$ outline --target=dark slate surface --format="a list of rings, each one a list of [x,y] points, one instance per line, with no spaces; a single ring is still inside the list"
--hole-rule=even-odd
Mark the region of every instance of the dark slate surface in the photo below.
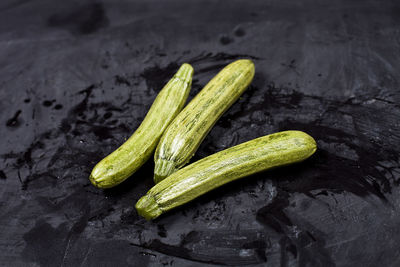
[[[399,187],[400,107],[400,3],[375,1],[235,1],[110,1],[96,2],[39,0],[35,1],[14,0],[0,2],[0,133],[1,137],[0,164],[0,266],[201,266],[211,264],[266,266],[400,266],[400,191]],[[302,164],[258,175],[224,186],[152,222],[147,222],[137,215],[133,205],[152,185],[153,161],[147,164],[126,182],[114,189],[105,191],[94,189],[87,178],[95,163],[122,143],[140,123],[157,93],[182,62],[189,62],[196,68],[191,98],[226,64],[238,58],[253,58],[257,69],[254,82],[244,95],[219,121],[201,146],[194,160],[253,138],[286,129],[305,130],[317,140],[319,149],[314,156]]]

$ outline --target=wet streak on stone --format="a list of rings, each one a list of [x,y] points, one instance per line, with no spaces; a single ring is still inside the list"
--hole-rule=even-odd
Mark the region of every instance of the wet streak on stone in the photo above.
[[[159,92],[169,80],[175,73],[179,66],[177,63],[174,62],[169,64],[165,67],[161,67],[157,65],[147,68],[142,72],[141,76],[144,78],[149,89],[151,89],[156,92]]]

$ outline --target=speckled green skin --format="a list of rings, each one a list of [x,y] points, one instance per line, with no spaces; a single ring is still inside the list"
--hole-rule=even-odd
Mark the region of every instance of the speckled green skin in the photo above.
[[[188,64],[183,64],[174,76],[164,87],[157,96],[145,118],[139,127],[128,140],[117,149],[97,164],[94,168],[89,178],[93,185],[99,188],[109,188],[118,185],[130,176],[147,161],[155,149],[164,131],[181,110],[185,103],[190,90],[193,73],[193,68]]]
[[[157,183],[184,166],[194,154],[205,137],[216,122],[222,115],[240,96],[244,92],[251,82],[254,76],[255,69],[252,61],[246,59],[242,59],[229,64],[214,77],[196,96],[182,111],[173,121],[162,137],[154,155],[155,166],[154,177],[154,181]]]
[[[255,139],[230,148],[209,156],[191,164],[172,174],[149,190],[136,204],[136,208],[139,214],[149,220],[157,217],[163,213],[171,209],[186,203],[207,192],[227,183],[252,174],[276,167],[298,162],[302,161],[311,156],[316,150],[317,146],[315,141],[312,137],[305,133],[300,131],[284,131]]]

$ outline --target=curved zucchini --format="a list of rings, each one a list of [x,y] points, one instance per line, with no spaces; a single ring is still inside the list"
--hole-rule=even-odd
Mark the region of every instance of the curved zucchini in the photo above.
[[[238,60],[228,65],[215,76],[196,96],[182,111],[173,121],[161,138],[160,142],[157,147],[154,157],[155,164],[154,177],[155,184],[165,178],[185,165],[194,154],[205,137],[216,122],[222,115],[239,97],[245,90],[251,82],[254,76],[255,69],[252,61],[243,59],[244,60]]]
[[[174,173],[153,187],[137,202],[136,206],[137,212],[148,220],[153,219],[165,212],[171,209],[186,203],[207,192],[227,183],[252,174],[272,168],[297,162],[304,160],[312,155],[316,150],[317,146],[315,141],[312,137],[305,133],[300,131],[284,131],[255,139],[224,150],[209,156],[191,164]]]
[[[174,76],[164,87],[158,94],[146,116],[141,124],[129,139],[116,150],[98,163],[93,169],[89,178],[93,185],[99,188],[109,188],[118,185],[130,176],[147,161],[156,147],[161,136],[167,127],[184,106],[190,90],[193,73],[193,68],[185,62]]]

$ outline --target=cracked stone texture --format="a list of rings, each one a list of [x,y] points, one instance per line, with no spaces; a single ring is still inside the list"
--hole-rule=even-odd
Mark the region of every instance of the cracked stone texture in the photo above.
[[[400,143],[400,2],[392,1],[268,1],[62,1],[41,0],[35,1],[13,0],[0,3],[0,151],[0,261],[2,266],[205,266],[209,265],[294,266],[400,266],[400,161],[399,157]],[[94,188],[87,178],[95,163],[119,146],[138,126],[159,90],[183,62],[190,62],[196,69],[190,99],[225,65],[238,58],[251,58],[256,64],[255,79],[250,87],[216,124],[199,149],[192,161],[256,137],[287,129],[303,130],[316,138],[319,149],[315,155],[301,164],[256,175],[221,187],[151,222],[139,217],[134,208],[135,202],[152,187],[153,164],[151,160],[128,180],[116,188],[104,191]]]

